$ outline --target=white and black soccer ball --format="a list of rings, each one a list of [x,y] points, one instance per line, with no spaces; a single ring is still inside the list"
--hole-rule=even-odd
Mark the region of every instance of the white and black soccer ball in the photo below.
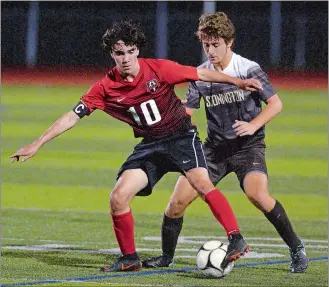
[[[226,256],[228,245],[220,241],[212,240],[214,241],[209,241],[203,244],[200,248],[197,254],[196,261],[198,268],[202,274],[208,277],[215,277],[219,278],[224,276],[230,273],[234,266],[234,262],[230,262],[224,269],[220,266]]]

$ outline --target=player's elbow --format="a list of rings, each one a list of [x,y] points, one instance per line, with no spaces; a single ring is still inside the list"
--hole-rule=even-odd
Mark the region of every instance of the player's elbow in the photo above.
[[[279,100],[276,104],[277,108],[277,112],[278,114],[282,111],[283,107],[283,104],[280,99]]]
[[[283,105],[281,100],[277,94],[276,94],[269,98],[269,101],[268,99],[267,103],[271,108],[274,112],[275,114],[279,114],[282,111]]]

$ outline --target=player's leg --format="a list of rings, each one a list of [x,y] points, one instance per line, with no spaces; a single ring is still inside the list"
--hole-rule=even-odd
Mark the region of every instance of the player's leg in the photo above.
[[[228,236],[239,233],[239,228],[235,217],[229,203],[223,194],[219,190],[215,188],[210,178],[208,173],[206,159],[201,141],[196,130],[196,129],[190,131],[184,136],[174,142],[172,148],[170,149],[176,151],[170,155],[174,158],[176,165],[184,172],[186,177],[190,184],[206,202],[209,206],[217,220],[222,224],[226,231]],[[191,192],[187,190],[184,193]],[[210,154],[207,158],[211,158]]]
[[[176,159],[176,163],[185,173],[187,179],[191,185],[205,201],[207,203],[216,219],[217,219],[224,228],[229,238],[229,244],[226,259],[224,264],[236,259],[248,252],[249,247],[243,238],[240,232],[239,227],[231,207],[225,196],[217,189],[214,186],[209,177],[206,160],[204,153],[202,144],[197,132],[195,130],[191,133],[189,132],[186,136],[179,141],[176,141],[176,150],[180,148],[180,154]]]
[[[162,244],[162,254],[158,256],[147,259],[143,261],[143,267],[151,268],[160,267],[168,267],[172,265],[175,251],[179,235],[181,231],[183,222],[183,218],[184,212],[187,206],[198,197],[198,193],[191,186],[185,176],[180,176],[177,181],[174,191],[167,206],[163,218],[161,234]]]
[[[250,172],[244,177],[243,182],[243,188],[245,193],[248,198],[253,204],[256,207],[263,212],[266,213],[270,212],[274,207],[277,201],[269,194],[268,189],[267,176],[264,172],[255,170]]]
[[[241,235],[239,227],[236,219],[232,209],[226,197],[222,194],[220,190],[215,188],[211,182],[209,178],[207,170],[204,168],[195,168],[190,170],[186,171],[186,176],[190,183],[199,194],[205,201],[208,205],[216,219],[217,219],[224,228],[228,236],[229,242],[225,263],[226,264],[231,261],[235,260],[242,256],[249,251],[249,247]]]
[[[249,200],[259,209],[263,212],[266,217],[273,225],[281,237],[288,246],[291,254],[292,260],[290,268],[292,272],[300,273],[305,271],[308,265],[308,260],[306,256],[305,248],[301,240],[297,236],[287,215],[284,208],[279,201],[273,198],[269,193],[267,176],[262,172],[250,172],[244,177],[243,184],[244,190]]]
[[[110,204],[113,227],[120,249],[123,255],[118,261],[110,266],[106,266],[100,270],[105,271],[135,271],[140,269],[142,264],[136,252],[134,240],[134,223],[129,204],[132,199],[135,195],[140,196],[147,196],[151,194],[154,186],[167,171],[149,159],[162,147],[156,142],[147,142],[143,141],[135,147],[134,151],[128,158],[119,170],[117,178],[117,182],[110,196]]]
[[[198,193],[194,189],[189,183],[185,176],[180,176],[177,181],[174,191],[166,208],[163,221],[161,234],[162,238],[162,246],[163,254],[165,254],[169,257],[173,258],[175,251],[179,235],[181,231],[183,222],[183,217],[185,209],[198,197]]]
[[[167,206],[164,214],[171,218],[179,218],[183,217],[185,209],[198,197],[198,194],[194,189],[189,183],[185,176],[179,176],[179,177],[176,183],[173,194],[171,195],[170,200]]]
[[[131,209],[130,209],[129,205],[134,196],[148,185],[148,179],[146,173],[141,169],[132,169],[128,170],[125,170],[120,176],[115,186],[110,195],[110,207],[113,227],[116,238],[123,256],[118,259],[115,263],[109,266],[105,266],[101,268],[101,271],[109,272],[118,271],[136,271],[140,270],[142,266],[141,261],[136,252],[134,237],[134,222]]]
[[[185,134],[170,141],[167,146],[167,152],[175,167],[184,172],[186,177],[190,184],[207,203],[208,204],[217,220],[222,224],[228,234],[230,243],[228,249],[227,256],[225,263],[236,259],[248,251],[249,248],[240,233],[239,228],[232,210],[228,202],[222,193],[216,189],[210,180],[207,169],[207,166],[203,150],[201,141],[195,128],[190,130]]]
[[[198,197],[198,193],[194,189],[189,183],[185,176],[180,176],[176,184],[174,191],[166,208],[163,218],[161,234],[162,244],[162,255],[150,258],[143,261],[143,266],[150,268],[159,267],[167,267],[173,265],[173,259],[179,235],[182,229],[184,211],[191,202]],[[222,157],[217,156],[217,154],[210,143],[206,142],[204,146],[204,152],[207,162],[209,175],[211,180],[214,185],[227,174],[227,167],[225,162]]]
[[[245,152],[240,152],[232,157],[229,162],[236,167],[235,171],[239,179],[241,188],[243,189],[248,198],[259,210],[263,212],[266,217],[273,225],[281,237],[288,246],[290,250],[292,259],[291,270],[293,272],[303,272],[307,269],[308,261],[305,252],[304,246],[302,242],[297,236],[287,215],[284,208],[279,201],[273,198],[268,191],[268,180],[266,163],[265,158],[265,146],[262,141],[255,144],[256,146],[245,150]]]

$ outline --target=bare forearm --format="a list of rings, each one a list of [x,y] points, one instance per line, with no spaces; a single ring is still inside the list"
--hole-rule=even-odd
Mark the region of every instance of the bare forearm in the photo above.
[[[58,119],[52,126],[48,128],[42,136],[35,141],[35,145],[36,144],[40,147],[51,140],[68,130],[72,128],[79,120],[80,118],[72,111],[70,111]]]
[[[275,95],[271,97],[275,97],[272,99],[271,99],[261,113],[255,118],[251,121],[251,123],[256,125],[259,128],[263,126],[270,121],[278,114],[281,112],[282,108],[282,103],[277,95]]]
[[[220,72],[212,70],[205,68],[198,68],[197,71],[197,75],[198,73],[199,80],[207,82],[216,82],[229,83],[234,85],[239,86],[242,80],[241,79],[232,77]]]

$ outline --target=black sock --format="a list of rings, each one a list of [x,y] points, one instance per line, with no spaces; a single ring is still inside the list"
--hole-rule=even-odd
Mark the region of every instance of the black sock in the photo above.
[[[276,203],[273,209],[269,212],[265,212],[264,214],[269,221],[271,222],[276,229],[279,234],[284,241],[292,250],[296,250],[297,247],[300,243],[300,241],[295,233],[288,217],[282,205],[276,199]]]
[[[163,254],[172,258],[174,257],[174,255],[179,235],[181,231],[183,222],[183,217],[177,218],[170,218],[164,214],[162,226],[162,230],[161,234],[162,238],[162,246]]]
[[[128,255],[124,255],[124,258],[128,259],[135,260],[139,259],[139,257],[136,252]]]

